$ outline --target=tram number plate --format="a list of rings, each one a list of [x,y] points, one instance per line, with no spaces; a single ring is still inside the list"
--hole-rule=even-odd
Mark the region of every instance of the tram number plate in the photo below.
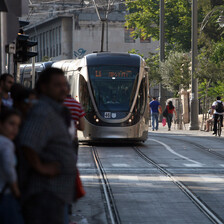
[[[111,118],[111,112],[105,112],[104,114],[104,118],[109,118],[107,119]]]

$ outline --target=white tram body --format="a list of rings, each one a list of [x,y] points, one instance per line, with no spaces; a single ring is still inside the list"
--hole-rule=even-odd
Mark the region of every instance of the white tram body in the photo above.
[[[149,88],[148,74],[145,68],[145,61],[138,55],[122,53],[95,53],[84,56],[84,58],[76,60],[67,60],[55,62],[53,63],[52,67],[62,68],[71,86],[71,96],[81,103],[86,113],[85,120],[85,131],[77,133],[80,141],[100,141],[104,140],[129,141],[146,141],[148,134],[149,112],[148,92]]]

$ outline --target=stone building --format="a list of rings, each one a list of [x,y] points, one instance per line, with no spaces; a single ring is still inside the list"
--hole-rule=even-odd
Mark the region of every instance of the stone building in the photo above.
[[[95,7],[91,4],[85,5],[89,1],[79,0],[66,0],[62,1],[38,0],[30,0],[30,12],[27,18],[30,22],[29,26],[25,27],[26,34],[30,35],[31,39],[38,42],[37,50],[38,54],[35,61],[52,60],[58,60],[75,58],[80,58],[87,54],[101,50],[102,24],[97,15]],[[125,6],[119,2],[119,4],[114,4],[111,8],[107,21],[105,23],[103,50],[113,52],[127,52],[133,49],[146,56],[148,55],[148,52],[155,52],[158,47],[158,41],[153,41],[149,38],[145,40],[141,39],[133,39],[130,34],[133,30],[125,28],[125,16],[127,12]],[[158,96],[159,92],[158,87],[156,87],[151,90],[151,96]],[[103,16],[103,11],[101,8],[100,12]]]
[[[26,32],[32,39],[38,41],[38,54],[37,61],[40,61],[47,57],[53,60],[76,58],[84,56],[86,54],[101,50],[102,24],[97,15],[95,8],[91,5],[85,5],[83,0],[79,0],[49,1],[31,0],[29,17],[30,25],[26,28]],[[138,39],[134,40],[131,36],[132,29],[125,29],[125,20],[126,10],[123,4],[114,4],[105,23],[103,50],[113,52],[127,52],[133,49],[137,50],[138,52],[147,56],[148,52],[155,52],[158,47],[158,41],[153,41],[149,38],[145,40]],[[102,9],[99,13],[103,14]]]

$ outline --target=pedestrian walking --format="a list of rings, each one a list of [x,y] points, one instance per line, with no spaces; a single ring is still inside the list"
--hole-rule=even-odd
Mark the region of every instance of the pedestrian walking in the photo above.
[[[15,148],[13,142],[12,142],[18,133],[21,120],[19,112],[13,109],[4,109],[0,114],[0,224],[24,224],[23,220],[20,206],[17,200],[20,196],[20,192],[18,186],[17,180],[16,165],[16,161]]]
[[[171,129],[172,122],[173,118],[173,113],[175,113],[175,117],[177,117],[176,111],[174,106],[173,105],[172,101],[169,101],[166,107],[167,113],[167,118],[166,116],[168,127],[168,131],[172,130]]]
[[[63,104],[65,98],[67,93],[67,82],[64,73],[61,69],[53,68],[46,68],[40,75],[36,85],[36,89],[38,94],[38,103],[33,106],[27,117],[20,134],[20,142],[21,148],[24,154],[27,162],[30,167],[28,174],[26,187],[22,190],[23,210],[24,217],[26,224],[68,224],[68,204],[72,202],[74,193],[76,166],[76,156],[74,152],[71,138],[68,131],[67,121],[64,118],[65,110],[69,110]]]
[[[66,99],[64,101],[64,105],[69,109],[71,113],[71,117],[75,125],[76,129],[74,136],[73,136],[75,144],[77,144],[77,150],[78,148],[78,141],[77,130],[84,131],[85,127],[85,124],[84,117],[86,114],[82,107],[82,105],[76,100],[71,96],[70,91],[70,86],[68,83],[67,95]]]
[[[14,78],[11,74],[5,73],[0,76],[0,86],[2,93],[2,99],[1,99],[3,106],[8,107],[12,107],[13,105],[13,101],[11,97],[11,93],[10,93],[12,86],[14,83]]]
[[[152,131],[157,130],[158,130],[158,119],[160,112],[161,114],[162,109],[160,104],[157,100],[156,97],[153,97],[153,99],[150,103],[149,105],[151,110],[151,114],[152,126]]]
[[[86,115],[80,103],[73,98],[70,93],[70,86],[68,82],[67,84],[67,88],[68,86],[67,92],[67,96],[65,100],[64,101],[64,105],[69,109],[71,113],[72,123],[74,124],[75,128],[75,132],[72,138],[74,145],[75,152],[78,157],[78,141],[77,130],[84,131],[85,125],[84,116]],[[74,201],[75,201],[79,198],[83,197],[85,194],[84,188],[83,187],[78,169],[77,167],[76,184],[76,194],[74,197]],[[72,214],[72,204],[70,204],[69,207],[69,214]],[[71,125],[70,130],[72,126],[73,125]]]
[[[224,102],[221,101],[221,97],[218,96],[216,99],[217,100],[213,102],[212,107],[212,115],[214,115],[214,120],[213,135],[216,135],[217,133],[217,125],[218,119],[220,116],[221,123],[223,127],[223,122],[224,106]]]

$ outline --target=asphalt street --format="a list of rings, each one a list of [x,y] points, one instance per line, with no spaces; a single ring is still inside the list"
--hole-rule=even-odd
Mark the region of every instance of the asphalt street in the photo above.
[[[224,217],[223,209],[224,205],[224,138],[214,137],[211,132],[194,131],[184,130],[173,130],[169,133],[166,128],[161,127],[158,131],[149,131],[148,139],[144,144],[132,145],[103,144],[94,146],[88,145],[80,145],[78,166],[86,192],[86,196],[73,205],[73,212],[71,219],[79,224],[87,223],[91,224],[116,223],[133,224],[164,223],[176,224],[195,223],[201,224],[212,223],[223,223]],[[103,171],[102,176],[100,176],[94,158],[93,147],[97,154],[98,161]],[[109,195],[105,192],[108,188]],[[102,180],[106,180],[106,184]],[[109,203],[107,199],[109,197]]]

